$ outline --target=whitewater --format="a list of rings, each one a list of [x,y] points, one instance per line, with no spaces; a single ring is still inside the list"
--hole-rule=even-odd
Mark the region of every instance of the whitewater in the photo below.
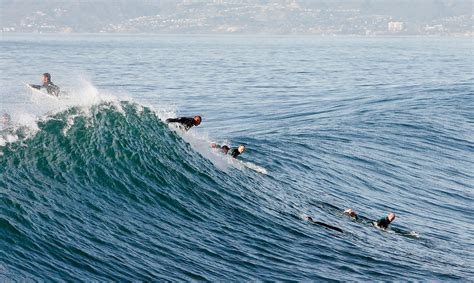
[[[0,281],[56,281],[127,280],[212,281],[295,280],[299,281],[436,280],[472,280],[474,154],[474,78],[472,38],[331,38],[317,37],[187,36],[8,35],[1,38],[0,114],[8,113],[12,121],[0,126]],[[65,93],[55,101],[31,93],[24,83],[39,83],[42,72],[48,72]],[[398,218],[385,230],[349,218],[342,212],[349,207],[373,221],[394,211]],[[164,122],[169,117],[202,115],[203,123],[186,133]],[[235,146],[245,143],[247,150],[236,160],[209,147],[212,142]],[[340,228],[342,232],[308,222],[307,217]]]

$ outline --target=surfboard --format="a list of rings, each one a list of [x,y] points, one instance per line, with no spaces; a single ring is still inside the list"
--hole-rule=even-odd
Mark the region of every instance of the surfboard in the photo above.
[[[268,171],[264,168],[250,162],[240,161],[242,160],[235,160],[237,161],[241,164],[247,168],[264,175],[267,175],[268,173]]]
[[[58,100],[58,97],[47,93],[47,92],[44,88],[38,89],[35,88],[30,86],[31,85],[27,84],[25,85],[30,89],[33,94],[37,95],[41,95],[41,97],[43,97],[51,99]]]

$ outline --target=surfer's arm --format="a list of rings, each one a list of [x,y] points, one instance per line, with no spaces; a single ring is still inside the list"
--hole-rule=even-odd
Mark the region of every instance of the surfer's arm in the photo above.
[[[41,89],[42,87],[42,85],[39,85],[29,84],[30,87],[37,89]]]
[[[168,123],[179,123],[179,127],[185,131],[187,131],[194,125],[194,121],[193,118],[181,117],[177,118],[171,118],[164,120]]]
[[[166,122],[169,123],[178,123],[185,124],[190,122],[190,118],[183,117],[180,117],[176,118],[172,118],[166,119]],[[192,123],[192,118],[191,121]]]

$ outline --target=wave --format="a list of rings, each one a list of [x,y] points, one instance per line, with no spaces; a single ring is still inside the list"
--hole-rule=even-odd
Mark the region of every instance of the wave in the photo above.
[[[246,139],[257,148],[249,158],[273,154],[278,156],[273,163],[264,158],[260,159],[271,171],[250,162],[236,160],[212,150],[209,139],[194,129],[184,134],[162,122],[173,113],[113,97],[104,97],[92,88],[82,100],[72,92],[55,104],[35,100],[36,112],[13,114],[13,124],[0,132],[0,241],[0,278],[71,280],[86,278],[93,280],[133,280],[150,281],[159,278],[184,281],[199,280],[252,280],[259,278],[278,280],[333,279],[333,274],[323,271],[328,260],[343,267],[349,260],[361,267],[369,258],[373,263],[360,271],[391,270],[393,277],[405,270],[406,264],[392,265],[394,258],[377,252],[385,249],[388,238],[398,244],[392,247],[397,258],[409,248],[419,252],[413,259],[429,262],[447,252],[443,241],[437,241],[433,234],[417,228],[416,217],[408,218],[410,212],[399,208],[401,216],[395,227],[381,233],[371,225],[363,225],[344,216],[342,210],[349,205],[372,217],[380,210],[363,190],[355,196],[345,183],[364,176],[366,167],[375,167],[374,158],[363,158],[333,151],[313,153],[310,146],[294,146],[295,151],[279,151],[287,145],[285,139],[260,142]],[[320,131],[307,138],[312,140],[350,143],[357,139],[338,134],[336,139]],[[345,231],[336,234],[322,226],[307,225],[307,216]],[[453,256],[445,260],[464,274],[465,264]],[[320,166],[300,164],[310,158],[321,162]],[[426,273],[418,270],[415,278],[425,278]],[[357,162],[358,173],[354,173],[351,162]],[[391,164],[380,162],[380,172]],[[323,266],[322,270],[313,271],[314,265]],[[395,278],[380,274],[380,278]],[[341,277],[346,279],[354,273]]]
[[[48,160],[42,166],[56,172],[58,164],[63,163],[68,166],[72,174],[78,173],[86,168],[75,167],[74,165],[85,165],[88,171],[114,165],[109,169],[128,171],[134,168],[138,171],[146,173],[152,167],[154,172],[165,166],[180,167],[171,161],[175,161],[179,164],[199,158],[199,164],[208,164],[207,170],[211,169],[210,161],[222,160],[219,169],[234,164],[236,169],[242,164],[257,171],[267,172],[266,170],[250,162],[235,162],[211,150],[207,139],[191,134],[184,134],[178,130],[171,129],[162,120],[157,113],[150,108],[131,102],[115,102],[104,102],[88,107],[75,106],[61,112],[49,114],[37,120],[35,127],[18,126],[5,129],[0,132],[1,140],[0,147],[3,157],[3,162],[17,158],[19,167],[31,169],[30,165],[38,164],[39,160]],[[34,157],[22,160],[19,155]],[[90,172],[81,172],[81,174],[93,174]]]
[[[0,181],[2,209],[4,213],[0,218],[1,238],[19,244],[2,246],[1,256],[8,271],[0,273],[32,276],[38,273],[24,264],[31,256],[42,269],[40,278],[49,272],[52,277],[69,278],[67,272],[70,267],[78,265],[77,273],[99,266],[107,271],[107,263],[94,254],[150,253],[160,249],[164,242],[171,244],[182,229],[182,223],[209,221],[226,206],[235,211],[241,210],[233,199],[243,199],[232,193],[233,189],[247,186],[246,170],[222,170],[192,146],[186,139],[197,142],[196,137],[185,135],[173,130],[161,120],[158,114],[150,108],[131,102],[102,102],[89,107],[76,106],[45,116],[37,121],[37,129],[34,134],[27,135],[25,127],[10,128],[1,132],[3,137],[9,135],[18,137],[0,144]],[[129,263],[130,259],[141,260],[132,254],[123,257],[128,258],[123,270],[135,268],[122,277],[117,275],[108,279],[130,278],[131,274],[148,274],[139,267]],[[205,148],[208,155],[232,168],[240,169],[225,157],[212,152],[207,142]],[[160,237],[171,237],[166,242],[162,239],[150,240],[147,235],[156,234],[158,228]],[[52,265],[42,261],[46,258],[52,258]],[[120,252],[107,251],[112,246]],[[135,247],[125,248],[131,241]],[[157,278],[153,274],[141,278]],[[154,219],[160,219],[158,224],[152,224]],[[105,274],[115,274],[110,270]]]

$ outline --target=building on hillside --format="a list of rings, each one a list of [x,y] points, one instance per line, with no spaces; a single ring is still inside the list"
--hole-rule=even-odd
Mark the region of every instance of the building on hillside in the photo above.
[[[404,30],[404,22],[400,22],[390,21],[392,22],[388,22],[388,31],[391,32],[400,32]]]

